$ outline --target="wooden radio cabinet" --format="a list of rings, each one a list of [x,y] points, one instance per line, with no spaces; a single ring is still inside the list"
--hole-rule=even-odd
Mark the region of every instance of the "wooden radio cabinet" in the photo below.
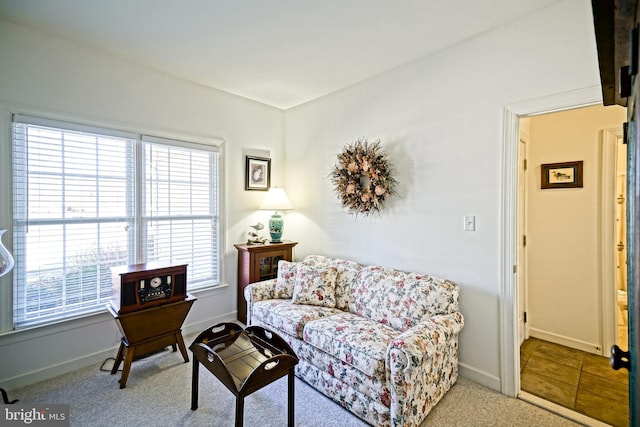
[[[186,290],[187,286],[187,265],[167,265],[149,262],[140,264],[118,266],[111,269],[112,275],[112,293],[111,304],[118,314],[128,313],[161,305],[184,300],[187,296]]]

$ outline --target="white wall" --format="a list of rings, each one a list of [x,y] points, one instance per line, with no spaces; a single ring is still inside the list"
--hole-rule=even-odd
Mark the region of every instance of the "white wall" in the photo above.
[[[250,149],[269,150],[274,164],[272,184],[285,186],[296,209],[286,214],[285,238],[299,241],[297,259],[311,253],[327,254],[442,276],[456,281],[461,286],[461,308],[467,321],[460,340],[461,374],[499,390],[500,386],[500,238],[502,110],[505,105],[600,84],[589,0],[565,0],[509,25],[363,83],[283,113],[275,109],[139,68],[56,39],[0,21],[0,99],[6,104],[20,104],[65,116],[175,133],[222,137],[226,142],[226,213],[225,282],[235,284],[236,256],[232,244],[245,238],[246,226],[262,216],[255,212],[263,193],[243,191],[243,152]],[[0,336],[0,383],[10,388],[52,372],[69,370],[114,354],[118,337],[113,322],[106,315],[93,317],[73,331],[58,331],[58,326],[33,332]],[[356,218],[342,212],[327,177],[341,148],[358,137],[381,138],[397,171],[399,194],[379,218]],[[187,322],[197,328],[200,320],[231,318],[235,309],[235,289],[231,286],[201,296]],[[477,232],[462,231],[463,215],[476,215]],[[8,133],[0,134],[0,149],[6,150]],[[8,223],[0,205],[0,226],[9,227]],[[10,283],[3,279],[0,285],[5,289]]]
[[[9,112],[18,110],[51,117],[123,128],[162,136],[203,139],[211,137],[224,139],[224,181],[226,192],[224,216],[224,283],[229,285],[216,290],[197,293],[198,298],[185,324],[185,332],[197,332],[218,321],[234,319],[236,307],[236,252],[232,244],[245,240],[248,225],[254,223],[259,215],[257,211],[265,192],[244,192],[244,153],[257,149],[266,151],[272,158],[272,183],[283,185],[283,114],[280,110],[219,91],[213,90],[132,65],[74,44],[32,31],[0,20],[0,124],[2,128],[0,135],[0,204],[0,228],[11,228],[8,205],[10,181],[8,158],[9,148]],[[0,384],[9,389],[115,356],[119,337],[114,320],[105,313],[87,319],[43,328],[0,335]],[[9,275],[0,279],[1,318],[10,319],[6,304],[11,284]]]
[[[460,341],[461,374],[500,390],[499,306],[500,302],[501,167],[502,109],[508,104],[599,85],[598,65],[590,4],[589,0],[566,0],[498,29],[424,59],[342,91],[287,111],[285,115],[286,189],[296,209],[287,215],[287,237],[300,241],[298,259],[309,253],[328,254],[446,277],[456,281],[461,287],[460,305],[466,320]],[[381,138],[397,171],[400,192],[379,218],[354,218],[342,211],[327,176],[343,146],[359,137]],[[463,215],[476,215],[476,232],[463,231]]]
[[[530,117],[529,164],[527,182],[528,209],[527,222],[528,319],[531,336],[548,340],[601,355],[603,346],[602,328],[604,321],[601,308],[600,257],[600,223],[599,206],[601,198],[601,142],[603,129],[621,128],[626,119],[626,109],[616,106],[594,106]],[[574,161],[583,160],[583,188],[559,189],[540,189],[541,164]]]

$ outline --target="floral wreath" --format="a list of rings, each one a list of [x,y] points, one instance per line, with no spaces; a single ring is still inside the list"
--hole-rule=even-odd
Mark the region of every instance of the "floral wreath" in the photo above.
[[[341,153],[337,155],[337,162],[330,175],[331,180],[342,204],[351,213],[368,215],[381,210],[387,197],[395,194],[394,188],[397,182],[392,176],[392,169],[381,150],[380,140],[370,143],[365,139],[359,139],[353,143],[346,146]]]

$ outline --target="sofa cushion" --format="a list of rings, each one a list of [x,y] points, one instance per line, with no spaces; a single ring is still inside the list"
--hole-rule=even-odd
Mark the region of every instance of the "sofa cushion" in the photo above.
[[[309,255],[301,262],[294,262],[283,260],[278,261],[278,271],[275,291],[276,297],[285,299],[292,298],[298,266],[302,264],[313,266],[327,266],[331,265],[336,267],[341,266],[338,270],[340,276],[340,269],[348,273],[352,270],[345,268],[353,264],[357,264],[351,261],[337,260],[321,255]],[[349,292],[345,289],[344,285],[341,285],[336,296],[339,300],[339,306],[345,311],[348,307]],[[348,278],[352,283],[355,278],[355,274],[350,274]],[[340,283],[345,283],[343,279]]]
[[[353,261],[336,258],[332,258],[321,255],[307,255],[301,263],[308,265],[319,266],[331,266],[336,268],[338,273],[336,279],[335,289],[336,307],[344,311],[348,310],[349,303],[351,299],[351,284],[355,282],[357,276],[363,265]]]
[[[350,313],[342,312],[333,316],[307,322],[304,327],[303,336],[304,341],[344,362],[367,375],[380,378],[385,372],[385,358],[388,345],[399,333],[390,327]]]
[[[275,294],[276,298],[281,298],[288,299],[292,297],[294,288],[297,269],[299,263],[280,260],[278,264],[277,278],[275,286]]]
[[[257,322],[268,325],[275,330],[294,336],[302,340],[304,325],[308,322],[317,319],[337,314],[342,312],[334,308],[321,307],[315,306],[293,304],[291,300],[273,299],[272,300],[258,301],[253,303],[252,308],[252,323]]]
[[[352,300],[349,305],[349,311],[400,330],[404,331],[435,315],[452,313],[458,310],[458,287],[453,282],[435,277],[374,266],[368,266],[361,269],[354,284],[351,286]]]
[[[336,306],[335,291],[335,282],[337,274],[337,268],[329,266],[311,266],[303,264],[297,267],[297,271],[293,293],[293,303],[326,307],[332,308]]]
[[[335,288],[336,307],[344,311],[348,310],[349,303],[351,299],[351,286],[356,280],[357,275],[363,266],[357,262],[340,259],[335,259],[331,261],[330,265],[336,267],[337,273]]]

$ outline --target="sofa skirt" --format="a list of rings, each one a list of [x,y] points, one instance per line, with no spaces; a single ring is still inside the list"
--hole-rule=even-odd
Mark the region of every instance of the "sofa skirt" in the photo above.
[[[356,390],[345,383],[303,360],[300,360],[299,364],[295,367],[296,376],[307,383],[315,389],[364,421],[374,426],[390,426],[390,409],[366,396]]]

